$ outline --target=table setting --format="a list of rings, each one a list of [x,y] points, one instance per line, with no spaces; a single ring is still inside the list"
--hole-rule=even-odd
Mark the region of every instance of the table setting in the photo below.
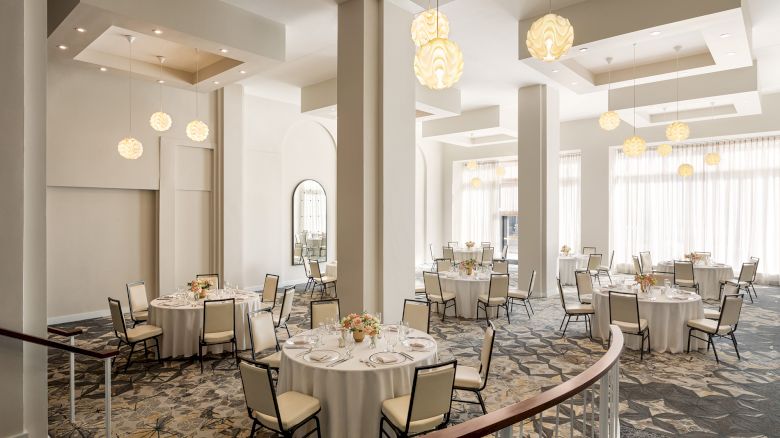
[[[449,271],[439,272],[439,275],[441,287],[444,292],[451,292],[455,294],[458,312],[458,316],[465,318],[476,318],[476,306],[479,295],[488,294],[491,276],[498,273],[492,271],[492,264],[481,266],[472,265],[472,270],[470,274],[468,269],[464,269],[464,264],[468,264],[470,261],[465,261],[458,264],[454,264]],[[495,315],[496,309],[490,308],[490,314]]]
[[[708,300],[718,300],[720,291],[720,282],[734,278],[733,268],[729,265],[712,261],[709,256],[694,256],[688,255],[685,257],[693,262],[694,274],[695,279],[699,286],[699,291],[703,299]],[[674,260],[660,261],[654,268],[657,272],[674,274]]]

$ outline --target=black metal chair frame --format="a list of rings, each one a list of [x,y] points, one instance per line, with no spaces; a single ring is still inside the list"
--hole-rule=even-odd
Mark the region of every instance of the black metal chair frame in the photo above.
[[[308,279],[304,289],[304,293],[309,290],[309,287],[313,286],[314,282],[314,278],[311,273],[309,262],[310,262],[310,259],[306,257],[303,257],[303,262],[305,274],[307,278]],[[312,288],[312,297],[314,292]]]
[[[491,246],[485,247],[484,246],[480,248],[480,255],[481,253],[480,260],[481,258],[480,265],[483,266],[492,263],[494,259],[495,255],[495,248]],[[489,250],[490,254],[492,254],[488,261],[484,260],[486,250]]]
[[[117,351],[121,348],[122,344],[126,344],[131,347],[125,367],[123,372],[127,372],[132,361],[132,356],[136,344],[143,342],[144,344],[144,357],[148,355],[147,339],[154,339],[157,353],[157,362],[162,365],[162,361],[159,342],[159,338],[162,334],[155,336],[152,338],[147,338],[142,341],[129,342],[129,338],[127,334],[127,330],[123,312],[122,311],[120,301],[112,298],[108,298],[109,303],[116,302],[122,315],[123,328],[125,340],[120,337],[118,333],[114,330],[115,335],[119,341],[117,345]],[[112,366],[115,359],[116,358],[112,358]]]
[[[629,297],[633,298],[636,306],[637,326],[638,330],[641,327],[637,295],[629,293],[614,291],[608,291],[609,297],[609,312],[610,324],[613,324],[612,311],[612,297],[613,295]],[[645,339],[647,340],[647,350],[648,354],[651,354],[650,336],[649,325],[643,330],[641,330],[636,333],[623,331],[623,333],[641,337],[640,354],[640,361],[644,360],[643,359]],[[611,334],[608,344],[609,346],[611,343]]]
[[[436,312],[441,314],[441,320],[443,321],[446,316],[446,310],[450,307],[454,307],[455,315],[457,318],[457,304],[455,298],[445,301],[443,298],[443,292],[440,279],[438,272],[428,272],[430,274],[434,274],[436,275],[440,293],[442,293],[441,297],[442,301],[441,303],[437,302],[431,300],[426,287],[426,300],[431,303],[436,305]],[[440,311],[440,305],[443,305],[444,307],[443,311]],[[426,273],[426,272],[423,272],[423,279]],[[452,303],[452,305],[448,305],[448,303]]]
[[[697,294],[700,294],[699,285],[695,279],[695,268],[692,261],[684,261],[674,260],[673,263],[673,284],[681,288],[693,288]],[[690,265],[691,269],[692,278],[693,284],[692,286],[688,286],[682,285],[677,283],[677,271],[676,266],[679,264],[686,264]]]
[[[590,314],[585,313],[581,314],[570,314],[566,306],[564,294],[561,283],[558,277],[557,280],[560,298],[565,312],[562,322],[559,328],[559,331],[562,330],[562,336],[563,338],[568,327],[569,322],[571,322],[571,316],[575,316],[577,318],[572,322],[584,322],[589,338],[592,339],[592,325],[590,319]],[[582,321],[578,318],[581,316],[584,316],[584,320]]]
[[[290,334],[287,324],[289,317],[282,322],[282,314],[284,310],[284,301],[288,292],[292,290],[294,293],[295,287],[293,286],[287,286],[283,291],[282,299],[282,303],[280,308],[279,321],[278,323],[274,322],[275,330],[283,327],[286,331],[289,338]]]
[[[406,305],[408,301],[414,305],[418,305],[416,306],[425,305],[427,308],[427,322],[426,333],[429,333],[430,328],[431,308],[431,303],[428,301],[422,301],[414,299],[404,299],[404,306],[402,310],[402,321],[405,321],[405,315]]]
[[[600,276],[601,276],[601,272],[599,268],[603,260],[603,255],[598,253],[593,253],[588,255],[588,264],[586,268],[590,275],[598,281],[599,285],[601,285]],[[591,271],[590,265],[590,261],[594,256],[598,256],[600,260],[596,268]]]
[[[491,296],[493,279],[494,277],[503,276],[507,277],[507,285],[509,280],[509,274],[491,274],[488,291],[487,302],[484,302],[480,300],[477,300],[476,313],[476,319],[479,319],[479,311],[481,306],[485,314],[485,320],[489,322],[488,309],[492,307],[497,307],[497,313],[496,317],[499,318],[499,308],[504,307],[508,322],[511,324],[510,318],[509,303],[509,297],[507,296],[503,304],[491,305],[489,304]]]
[[[220,289],[220,287],[221,279],[219,274],[213,273],[215,274],[200,274],[196,275],[196,279],[206,278],[211,277],[216,277],[217,279],[217,283],[215,286],[216,289]]]
[[[323,275],[319,260],[314,260],[317,264],[319,273],[320,275],[319,279],[319,283],[317,283],[317,278],[315,277],[313,278],[314,284],[311,295],[313,299],[314,290],[318,284],[321,288],[320,293],[321,291],[320,299],[323,299],[327,290],[332,286],[333,292],[333,297],[338,298],[336,280],[329,281],[327,282],[323,281]]]
[[[271,277],[275,277],[276,279],[276,290],[274,290],[274,299],[272,303],[271,307],[265,307],[260,310],[266,311],[270,311],[272,312],[276,304],[279,284],[279,275],[273,274],[266,274],[265,278]],[[262,296],[264,291],[263,290],[260,294],[261,298],[261,304],[263,303],[267,303],[267,301],[262,301]]]
[[[597,273],[600,275],[602,272],[607,274],[610,283],[612,283],[612,281],[610,271],[612,269],[615,251],[613,250],[612,250],[609,262],[608,269],[604,269],[600,266],[597,270]]]
[[[587,270],[583,270],[579,269],[581,270],[575,270],[575,286],[577,290],[577,294],[578,300],[581,304],[589,304],[582,301],[582,297],[580,291],[579,280],[579,276],[577,276],[577,273],[581,273],[584,272],[588,274],[588,280],[591,281],[591,290],[593,290],[592,278]],[[591,294],[591,301],[591,305],[593,301],[593,291]]]
[[[757,270],[757,263],[750,262],[746,262],[742,264],[739,276],[737,277],[736,282],[732,280],[724,280],[720,282],[719,299],[722,295],[724,286],[728,284],[735,286],[740,290],[745,290],[752,303],[754,303],[753,297],[751,294],[751,287],[752,289],[752,293],[756,293],[753,284],[755,279],[755,275]],[[744,287],[740,284],[741,282],[742,271],[745,269],[745,265],[755,265],[755,269],[754,274],[751,279],[745,281],[746,285]],[[757,293],[756,298],[757,300]]]
[[[513,313],[513,308],[516,300],[522,305],[523,305],[526,311],[529,318],[531,317],[531,314],[535,314],[535,312],[530,301],[533,291],[531,290],[533,285],[536,274],[536,270],[532,270],[532,274],[529,282],[528,293],[527,298],[517,298],[509,296],[508,300],[510,303],[510,308]],[[528,311],[530,307],[530,312]]]
[[[138,285],[145,285],[145,281],[134,281],[136,282],[126,283],[126,288],[128,299],[128,305],[130,312],[130,317],[133,322],[133,327],[136,327],[139,323],[143,323],[147,321],[135,320],[134,313],[132,305],[132,301],[130,295],[130,287]],[[148,313],[148,308],[147,311]]]
[[[341,317],[340,308],[340,303],[338,298],[329,298],[327,299],[323,299],[310,301],[309,306],[310,325],[310,329],[315,329],[313,322],[313,310],[314,306],[324,304],[330,302],[335,302],[337,306],[337,317],[340,322]]]
[[[223,298],[225,299],[209,300],[205,300],[203,303],[203,314],[201,334],[199,335],[198,346],[198,356],[202,374],[203,370],[203,348],[212,345],[228,344],[229,343],[233,345],[233,352],[234,358],[238,358],[237,351],[236,331],[235,324],[235,298]],[[210,343],[205,342],[206,318],[208,303],[223,303],[225,302],[230,302],[232,306],[233,322],[233,336],[229,341]]]
[[[266,309],[262,309],[247,313],[247,322],[249,330],[250,347],[252,359],[250,360],[241,356],[237,356],[237,365],[239,365],[240,361],[243,360],[256,365],[265,365],[270,369],[278,372],[278,368],[268,366],[269,365],[258,362],[255,351],[252,327],[252,316],[259,313],[268,311]],[[274,329],[274,335],[276,342],[275,351],[280,351],[281,349],[276,332]]]
[[[688,327],[688,335],[686,353],[690,353],[690,341],[691,337],[707,342],[707,350],[708,352],[711,345],[717,363],[720,364],[715,346],[713,337],[724,338],[731,338],[738,360],[741,360],[734,332],[737,330],[738,323],[734,325],[729,333],[722,335],[718,333],[723,315],[722,308],[721,311],[715,333],[701,332],[707,334],[707,339],[701,338],[691,333],[694,331],[702,331],[692,327]],[[744,301],[744,294],[729,294],[724,297],[723,307],[724,309],[728,300],[742,298]]]
[[[480,404],[483,414],[487,414],[487,412],[481,392],[486,386],[489,374],[490,366],[495,342],[496,330],[495,325],[489,320],[487,323],[489,327],[493,329],[493,337],[490,344],[490,353],[488,358],[487,369],[482,384],[479,388],[470,388],[454,386],[454,390],[458,390],[467,391],[475,393],[478,401],[473,401],[453,398],[452,401],[470,404]],[[479,371],[481,375],[482,367],[481,359]],[[480,350],[480,359],[482,352]]]
[[[597,248],[596,247],[583,246],[582,249],[582,254],[584,255],[596,254]],[[586,249],[592,249],[593,251],[592,253],[588,253],[586,254]]]

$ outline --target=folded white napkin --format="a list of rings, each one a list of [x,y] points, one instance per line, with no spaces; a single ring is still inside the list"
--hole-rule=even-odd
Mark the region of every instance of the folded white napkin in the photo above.
[[[377,354],[376,356],[376,360],[384,364],[394,363],[398,361],[398,357],[396,355],[392,354]]]
[[[408,346],[413,349],[423,349],[428,347],[427,343],[421,340],[411,340],[408,342]]]
[[[303,345],[308,343],[307,339],[301,337],[299,338],[294,338],[290,340],[290,343],[296,345]]]
[[[321,362],[327,360],[331,358],[331,354],[330,352],[322,351],[315,351],[315,352],[310,353],[309,358],[314,361]]]

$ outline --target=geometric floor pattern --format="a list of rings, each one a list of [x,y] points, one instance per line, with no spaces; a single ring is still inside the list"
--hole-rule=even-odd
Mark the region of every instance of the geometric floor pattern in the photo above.
[[[737,334],[742,360],[738,360],[729,342],[718,343],[721,364],[717,364],[712,353],[696,352],[689,354],[654,353],[640,362],[638,352],[626,350],[621,357],[620,418],[622,435],[630,437],[681,436],[780,436],[780,287],[758,287],[759,302],[744,305]],[[248,436],[251,424],[247,416],[239,375],[232,357],[225,355],[207,360],[206,371],[201,374],[197,359],[165,361],[162,367],[150,357],[147,363],[134,361],[128,372],[115,375],[112,384],[113,435],[120,437],[177,437]],[[529,319],[520,305],[511,316],[511,324],[503,317],[494,320],[497,326],[496,344],[487,387],[483,393],[489,411],[530,397],[576,375],[598,359],[605,351],[603,346],[587,337],[581,324],[571,325],[563,339],[558,329],[563,313],[557,297],[534,299],[535,314]],[[49,364],[49,432],[51,437],[80,437],[103,436],[103,362],[77,356],[77,422],[72,425],[68,420],[68,355],[50,349]],[[443,321],[433,316],[431,334],[438,340],[441,360],[457,357],[459,363],[477,364],[484,323],[450,317]],[[115,342],[108,317],[62,325],[85,328],[87,332],[78,339],[78,345],[99,349]],[[309,296],[298,293],[289,329],[293,334],[308,326],[307,313]],[[457,424],[481,414],[478,406],[454,403],[452,422]],[[554,410],[548,410],[541,422],[543,435],[551,435]],[[116,363],[123,367],[127,349]],[[525,429],[527,435],[535,436],[529,423]],[[280,332],[280,341],[287,334]]]

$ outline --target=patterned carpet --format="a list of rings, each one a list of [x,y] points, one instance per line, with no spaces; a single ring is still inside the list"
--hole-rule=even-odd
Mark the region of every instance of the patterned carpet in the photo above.
[[[721,364],[716,364],[712,353],[670,354],[654,353],[640,363],[638,351],[624,351],[621,361],[621,434],[630,437],[683,436],[778,436],[780,404],[780,361],[775,347],[780,344],[780,288],[758,287],[759,303],[745,305],[737,334],[742,360],[738,361],[729,342],[718,343]],[[247,416],[239,375],[231,356],[208,359],[206,372],[201,375],[197,360],[165,361],[161,367],[150,355],[148,362],[134,362],[128,372],[115,375],[113,382],[113,435],[124,437],[180,437],[247,436],[251,425]],[[483,393],[489,411],[529,397],[572,377],[597,360],[605,351],[603,345],[586,337],[582,324],[571,324],[564,339],[557,330],[563,315],[558,298],[534,299],[535,315],[529,320],[521,306],[516,308],[510,325],[503,316],[495,321],[499,329],[487,387]],[[68,383],[67,356],[51,349],[49,361],[49,428],[51,437],[102,436],[103,418],[103,363],[77,357],[77,424],[68,423]],[[477,364],[484,323],[448,317],[444,322],[433,316],[431,333],[438,339],[441,360],[457,357],[459,363]],[[98,349],[115,343],[107,317],[62,326],[87,328],[87,332],[78,339],[80,345]],[[308,295],[298,294],[290,326],[293,333],[307,326]],[[479,416],[479,406],[453,403],[453,423]],[[546,411],[541,423],[545,435],[552,435],[555,409]],[[567,421],[567,406],[561,409],[561,422]],[[536,436],[527,422],[524,433]],[[117,364],[123,367],[127,350]],[[569,434],[565,423],[560,431]]]

